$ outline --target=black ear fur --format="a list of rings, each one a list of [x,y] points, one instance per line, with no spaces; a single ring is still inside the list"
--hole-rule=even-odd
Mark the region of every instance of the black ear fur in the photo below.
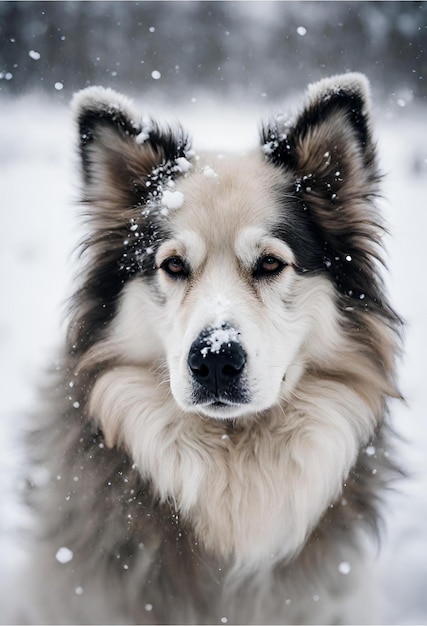
[[[342,113],[354,133],[355,140],[364,156],[365,156],[371,147],[371,140],[366,98],[366,91],[361,89],[357,89],[358,85],[346,89],[344,86],[338,86],[333,90],[320,93],[317,99],[307,108],[303,112],[300,116],[294,129],[294,134],[295,138],[306,138],[307,134],[316,126],[329,119],[332,119]]]
[[[147,184],[152,177],[153,170],[160,167],[164,169],[163,174],[172,177],[181,173],[174,163],[177,158],[188,156],[190,148],[188,137],[180,127],[175,130],[160,128],[156,123],[149,121],[144,124],[136,120],[130,102],[124,97],[113,90],[100,87],[90,87],[76,94],[72,101],[79,132],[79,149],[86,200],[90,202],[102,201],[111,196],[113,188],[117,199],[122,206],[145,204],[149,190],[152,194],[155,185]]]
[[[325,164],[321,158],[327,153],[331,156],[330,165],[339,164],[345,157],[350,147],[356,150],[365,167],[373,167],[375,152],[371,136],[369,116],[369,87],[367,79],[363,75],[354,73],[322,80],[310,87],[305,105],[293,124],[276,121],[262,128],[262,141],[265,152],[271,162],[292,171],[308,175],[319,169],[325,172]],[[310,152],[306,154],[304,148],[309,142]],[[317,146],[316,139],[322,143]],[[308,171],[311,167],[313,171]]]
[[[93,144],[100,139],[99,132],[102,128],[108,128],[117,134],[120,139],[125,141],[129,137],[136,137],[140,131],[140,127],[127,116],[124,111],[117,108],[108,108],[104,102],[100,101],[97,102],[89,100],[86,106],[81,102],[77,116],[77,121],[79,133],[79,149],[82,162],[82,172],[86,183],[90,183],[92,176],[93,161],[90,149]]]

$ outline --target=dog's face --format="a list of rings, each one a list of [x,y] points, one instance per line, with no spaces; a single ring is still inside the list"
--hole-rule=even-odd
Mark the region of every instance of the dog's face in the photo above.
[[[184,135],[161,131],[152,123],[136,124],[127,101],[110,90],[88,89],[77,100],[86,201],[91,205],[94,233],[89,247],[94,251],[94,269],[85,286],[92,304],[83,324],[89,331],[78,338],[84,350],[107,336],[109,347],[104,353],[114,353],[120,362],[161,369],[161,384],[168,384],[179,407],[214,418],[233,418],[258,413],[290,397],[307,364],[326,363],[340,325],[337,298],[350,307],[374,301],[376,285],[370,281],[375,239],[367,196],[375,189],[374,153],[367,122],[365,83],[358,75],[323,81],[311,91],[308,102],[292,128],[278,122],[264,129],[262,146],[251,154],[222,158],[193,156]]]
[[[183,205],[167,212],[168,236],[160,243],[155,256],[156,271],[151,289],[158,295],[157,322],[148,332],[156,333],[166,359],[172,394],[181,408],[217,418],[237,417],[269,408],[283,396],[302,367],[301,354],[330,287],[323,276],[305,276],[289,243],[277,234],[285,221],[291,229],[291,213],[286,214],[286,206],[279,194],[284,178],[256,154],[231,158],[215,159],[195,164],[193,172],[176,184],[172,193],[178,196]],[[133,308],[138,284],[126,296],[133,301],[125,305],[127,309]]]

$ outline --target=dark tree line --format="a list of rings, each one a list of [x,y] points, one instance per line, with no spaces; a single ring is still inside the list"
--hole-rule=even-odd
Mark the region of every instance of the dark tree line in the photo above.
[[[410,90],[416,98],[427,94],[425,81],[427,33],[426,6],[424,2],[191,2],[144,1],[140,2],[16,2],[2,1],[0,5],[0,91],[4,94],[15,94],[37,89],[49,91],[61,90],[65,94],[89,84],[102,84],[120,88],[136,94],[155,86],[159,94],[171,99],[188,98],[191,87],[205,88],[221,95],[233,93],[244,95],[264,94],[273,99],[324,75],[351,69],[366,72],[384,92],[400,89]]]

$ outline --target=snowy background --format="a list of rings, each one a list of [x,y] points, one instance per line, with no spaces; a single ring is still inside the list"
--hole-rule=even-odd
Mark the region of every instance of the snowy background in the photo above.
[[[404,357],[400,369],[401,388],[407,402],[392,404],[392,421],[402,439],[397,446],[397,456],[410,475],[387,495],[387,526],[379,556],[380,580],[384,598],[381,623],[427,623],[427,282],[424,267],[427,224],[427,106],[423,68],[426,64],[426,10],[420,2],[366,3],[199,3],[84,3],[2,2],[0,6],[0,226],[1,232],[0,269],[0,592],[25,563],[25,552],[18,530],[31,522],[19,498],[26,453],[20,439],[37,399],[37,388],[47,367],[52,367],[65,330],[65,300],[70,293],[76,258],[71,254],[81,236],[75,203],[76,177],[74,134],[67,103],[73,90],[94,83],[116,87],[134,96],[137,107],[164,120],[179,120],[191,131],[196,148],[243,149],[255,144],[260,120],[270,113],[292,109],[306,83],[338,71],[355,70],[366,72],[373,82],[374,117],[382,168],[385,173],[383,208],[391,233],[387,243],[390,272],[388,283],[394,305],[407,322]],[[127,21],[142,30],[140,39],[124,30]],[[89,39],[81,42],[76,33],[84,22]],[[0,603],[0,623],[7,620],[5,605]]]

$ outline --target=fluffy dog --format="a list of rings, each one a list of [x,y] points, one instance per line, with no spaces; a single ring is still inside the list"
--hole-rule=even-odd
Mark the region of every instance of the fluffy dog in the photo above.
[[[388,303],[380,273],[383,224],[375,204],[379,177],[370,126],[368,83],[362,75],[350,74],[326,79],[310,87],[302,107],[291,122],[279,117],[263,125],[260,146],[243,156],[195,155],[183,129],[163,129],[151,120],[140,121],[126,98],[110,90],[92,86],[76,95],[74,102],[82,170],[82,198],[87,210],[87,239],[82,252],[83,270],[73,301],[66,350],[37,438],[41,461],[51,474],[48,486],[32,495],[41,519],[41,533],[34,555],[37,581],[32,612],[21,620],[61,623],[351,623],[373,620],[361,583],[365,581],[363,531],[377,527],[377,498],[390,470],[384,426],[388,399],[399,396],[394,379],[400,321]]]

